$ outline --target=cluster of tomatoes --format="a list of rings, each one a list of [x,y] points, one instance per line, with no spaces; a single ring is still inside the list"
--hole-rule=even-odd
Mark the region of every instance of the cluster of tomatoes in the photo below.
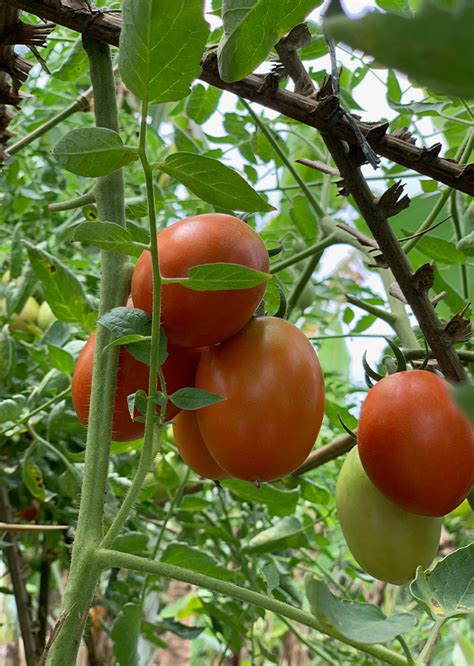
[[[161,292],[161,323],[166,335],[168,356],[162,367],[168,396],[180,388],[193,386],[221,396],[225,399],[194,411],[179,411],[170,400],[167,404],[166,420],[173,419],[175,442],[185,462],[201,476],[215,480],[231,477],[258,482],[273,480],[291,473],[306,459],[318,435],[324,413],[324,382],[316,352],[304,334],[288,321],[272,317],[253,317],[254,313],[264,294],[265,284],[250,288],[218,291],[194,291],[179,284],[165,283]],[[198,265],[218,263],[238,264],[266,273],[269,269],[269,256],[261,237],[241,220],[230,215],[206,214],[184,219],[163,230],[158,236],[160,272],[164,278],[186,277],[190,268]],[[131,356],[124,346],[120,350],[112,430],[113,439],[123,441],[143,436],[144,424],[130,417],[126,397],[139,390],[148,391],[149,367]],[[79,356],[73,377],[72,398],[78,416],[87,427],[95,340],[93,333]],[[151,254],[146,250],[139,258],[133,273],[131,286],[133,306],[153,314],[153,283]]]
[[[439,543],[442,517],[456,508],[469,495],[474,483],[474,427],[454,402],[446,380],[424,369],[399,372],[386,376],[370,389],[362,407],[357,438],[359,445],[350,452],[342,467],[336,488],[336,501],[341,527],[351,552],[362,567],[377,578],[398,584],[413,579],[417,566],[428,567],[436,555]]]

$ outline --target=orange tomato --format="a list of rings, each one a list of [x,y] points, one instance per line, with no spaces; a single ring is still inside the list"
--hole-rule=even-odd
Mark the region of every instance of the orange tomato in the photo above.
[[[127,351],[125,347],[120,347],[112,427],[112,438],[116,441],[128,441],[144,436],[144,423],[132,420],[129,413],[127,401],[127,396],[141,390],[148,392],[149,366],[136,359]],[[88,422],[96,333],[94,332],[90,337],[80,354],[77,361],[72,381],[72,399],[75,410],[82,423],[87,427]],[[200,350],[190,349],[168,345],[168,357],[163,365],[163,369],[168,395],[181,388],[194,385],[195,372],[200,355]],[[166,412],[166,420],[172,419],[180,410],[169,401]],[[157,388],[159,391],[159,381],[157,377]],[[135,416],[139,415],[137,410]]]
[[[217,463],[210,454],[200,432],[195,412],[185,410],[175,417],[173,425],[173,430],[175,442],[179,452],[185,463],[195,472],[202,477],[214,480],[221,480],[229,476]]]
[[[187,218],[173,224],[158,234],[158,246],[161,274],[165,277],[186,277],[190,268],[197,265],[217,263],[231,263],[243,265],[266,273],[270,267],[268,253],[259,235],[241,220],[229,215],[213,213]],[[161,315],[163,326],[169,342],[182,346],[197,347],[219,343],[237,333],[249,320],[262,298],[265,290],[265,284],[246,289],[201,292],[188,289],[180,285],[169,284],[162,287]],[[135,307],[150,313],[153,309],[153,287],[151,254],[145,250],[138,260],[132,276],[132,296]]]
[[[255,482],[275,480],[292,472],[304,461],[311,450],[320,429],[324,410],[324,381],[317,355],[310,342],[299,329],[287,321],[272,317],[262,317],[253,319],[231,339],[203,352],[196,375],[196,387],[224,396],[226,400],[198,410],[197,415],[200,430],[211,455],[224,470],[234,477]]]
[[[358,430],[358,447],[362,464],[369,478],[386,497],[408,511],[416,514],[432,516],[443,516],[456,508],[469,493],[474,483],[474,428],[453,401],[446,381],[433,373],[422,370],[411,370],[396,373],[383,378],[369,391],[362,407]]]

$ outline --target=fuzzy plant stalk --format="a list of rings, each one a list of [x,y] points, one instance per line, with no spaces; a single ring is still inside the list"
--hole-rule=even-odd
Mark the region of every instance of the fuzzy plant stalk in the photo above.
[[[110,340],[110,335],[104,327],[98,326],[95,355],[83,482],[78,522],[72,554],[71,565],[61,613],[45,656],[47,666],[62,666],[75,664],[77,652],[87,617],[99,580],[101,569],[94,556],[103,535],[103,507],[107,481],[116,375],[118,359],[118,347],[110,347],[103,353]],[[94,91],[96,125],[118,131],[118,119],[112,63],[109,46],[84,37],[84,45],[89,58],[91,78]],[[128,292],[130,275],[127,256],[105,250],[102,254],[102,271],[99,316],[115,307],[122,305]],[[125,226],[124,187],[122,174],[120,170],[98,179],[95,192],[98,210],[101,219]]]

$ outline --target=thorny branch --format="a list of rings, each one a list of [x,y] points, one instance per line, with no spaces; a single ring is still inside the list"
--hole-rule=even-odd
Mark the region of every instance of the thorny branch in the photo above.
[[[474,165],[461,165],[438,157],[440,145],[421,149],[414,146],[409,135],[404,138],[387,135],[387,124],[357,121],[358,132],[354,132],[353,123],[340,110],[339,99],[332,91],[330,78],[315,95],[297,53],[297,49],[306,36],[294,29],[294,39],[285,38],[278,43],[278,52],[294,78],[296,89],[309,95],[284,90],[268,81],[268,76],[253,75],[234,83],[223,82],[218,75],[216,54],[212,51],[204,60],[201,78],[207,82],[274,109],[288,116],[319,129],[343,180],[343,190],[351,194],[368,225],[382,254],[375,260],[390,267],[407,302],[412,309],[443,373],[452,381],[466,381],[466,373],[452,345],[459,337],[459,328],[465,338],[470,332],[461,316],[444,327],[437,317],[428,294],[430,284],[422,279],[421,271],[413,272],[407,258],[387,220],[408,205],[409,199],[401,194],[403,189],[399,183],[388,190],[376,201],[360,169],[365,160],[357,135],[359,130],[378,154],[469,194],[474,194]],[[122,19],[114,14],[91,11],[87,3],[50,3],[46,0],[6,0],[9,4],[47,19],[88,34],[95,39],[118,45]],[[456,323],[457,333],[453,336],[452,325]]]
[[[327,130],[329,125],[334,136],[353,145],[359,145],[349,120],[339,113],[339,99],[331,95],[322,101],[293,92],[269,84],[268,76],[252,75],[237,82],[226,83],[218,75],[216,54],[212,52],[202,62],[203,70],[200,78],[210,84],[272,109],[321,131]],[[395,135],[387,134],[388,124],[364,122],[356,119],[357,125],[374,151],[381,156],[465,193],[474,195],[474,164],[464,165],[437,156],[441,146],[437,144],[429,148],[419,148],[414,145],[409,134]],[[98,40],[118,46],[122,19],[118,14],[97,12],[91,13],[86,3],[61,2],[50,0],[4,0],[10,5],[80,32],[86,33]]]
[[[4,162],[7,156],[4,148],[8,140],[12,137],[12,133],[7,129],[9,124],[14,116],[14,112],[9,107],[19,105],[26,95],[18,90],[27,78],[32,65],[14,52],[14,44],[21,44],[27,46],[38,57],[37,47],[41,47],[45,45],[47,37],[53,28],[54,24],[32,25],[22,23],[19,18],[20,10],[5,2],[0,2],[0,165]]]

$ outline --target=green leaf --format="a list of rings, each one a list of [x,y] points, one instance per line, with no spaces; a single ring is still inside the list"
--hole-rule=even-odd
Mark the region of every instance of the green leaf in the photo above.
[[[271,274],[264,273],[242,265],[227,263],[215,263],[213,264],[207,264],[191,267],[188,272],[189,278],[164,278],[164,282],[168,282],[178,283],[187,288],[198,291],[215,291],[239,289],[252,288],[266,281],[270,281],[272,278]]]
[[[172,543],[166,547],[163,553],[162,561],[166,563],[202,573],[223,580],[227,580],[234,577],[235,573],[224,568],[212,557],[203,551],[189,546],[183,543]]]
[[[118,536],[114,542],[114,549],[122,552],[143,555],[147,548],[148,544],[148,536],[141,532],[129,532],[129,533]]]
[[[419,604],[433,619],[448,618],[472,614],[474,610],[474,542],[467,546],[459,549],[450,554],[436,564],[434,568],[425,572],[419,566],[415,580],[410,584],[410,591]]]
[[[123,25],[120,37],[119,66],[122,79],[127,87],[140,99],[150,104],[179,100],[188,94],[190,85],[201,73],[200,63],[208,33],[208,26],[203,17],[204,0],[124,0],[122,9]]]
[[[273,562],[267,564],[262,567],[262,573],[264,576],[269,590],[272,591],[278,587],[280,583],[280,576],[277,568]]]
[[[120,666],[139,666],[138,643],[140,632],[142,614],[142,610],[140,604],[126,603],[117,615],[111,630],[111,637],[113,641],[113,653],[117,661]]]
[[[12,369],[14,358],[14,342],[9,332],[8,325],[5,325],[0,331],[0,380],[7,378]]]
[[[41,281],[45,297],[56,317],[61,320],[73,323],[79,323],[89,330],[92,326],[97,315],[91,311],[82,285],[73,273],[61,262],[53,256],[29,243],[24,241],[33,270],[37,277]]]
[[[470,98],[474,98],[474,59],[473,54],[474,32],[474,5],[470,3],[460,4],[451,11],[447,11],[432,2],[424,2],[421,7],[419,13],[412,17],[408,17],[387,13],[372,12],[359,19],[350,19],[340,16],[329,18],[324,22],[324,26],[330,36],[370,55],[388,67],[392,67],[406,74],[422,84],[444,94]]]
[[[186,102],[185,107],[186,114],[200,126],[207,121],[217,109],[221,94],[221,90],[212,86],[206,88],[200,83],[193,86],[191,93]]]
[[[73,356],[67,351],[55,345],[48,344],[48,355],[52,367],[66,374],[70,375],[74,372],[75,362]]]
[[[222,396],[209,392],[203,389],[189,387],[180,389],[170,396],[169,397],[172,402],[180,409],[189,410],[195,410],[226,400],[226,398]]]
[[[165,161],[154,166],[177,180],[202,199],[215,206],[227,209],[250,212],[267,211],[275,209],[260,195],[234,170],[215,159],[189,152],[177,152],[168,156]]]
[[[87,128],[73,129],[60,140],[53,149],[53,153],[61,167],[75,174],[86,177],[98,177],[107,175],[120,168],[138,159],[138,154],[136,150],[124,145],[118,133],[106,128],[91,127]]]
[[[53,76],[61,81],[69,82],[78,80],[82,74],[86,73],[88,66],[88,62],[87,55],[82,45],[82,38],[77,39],[65,60],[63,60],[59,68],[52,72]]]
[[[222,486],[229,489],[232,494],[243,500],[254,503],[258,506],[265,505],[272,515],[280,516],[293,515],[295,511],[300,495],[297,489],[293,490],[285,490],[277,487],[271,484],[264,484],[259,488],[254,484],[250,482],[234,479],[221,481]]]
[[[143,248],[135,246],[132,234],[127,229],[117,224],[106,222],[84,222],[76,227],[73,237],[75,241],[91,244],[101,249],[116,252],[120,252],[129,255],[138,256],[142,253]]]
[[[137,308],[121,307],[117,307],[108,312],[101,317],[98,322],[110,331],[114,343],[126,345],[127,351],[131,354],[138,360],[149,365],[151,344],[151,315]],[[166,337],[162,328],[160,331],[160,340],[159,361],[161,365],[166,359]]]
[[[263,553],[292,548],[306,547],[309,545],[307,536],[304,532],[308,529],[308,525],[304,526],[295,516],[288,516],[280,520],[270,528],[264,530],[254,537],[253,537],[245,548],[246,552],[263,554]]]
[[[470,384],[459,384],[451,387],[454,399],[457,405],[466,415],[470,420],[474,422],[474,386]]]
[[[424,255],[442,264],[461,264],[465,262],[465,254],[457,249],[454,244],[439,238],[425,235],[418,241],[417,248]]]
[[[4,422],[14,421],[20,414],[22,410],[22,405],[18,403],[18,402],[11,398],[8,398],[0,401],[0,423],[6,423]]]
[[[22,476],[24,484],[32,495],[40,501],[44,501],[46,494],[43,480],[43,476],[39,467],[30,460],[27,454],[23,460],[22,467]]]
[[[324,629],[334,631],[341,636],[360,643],[373,644],[391,641],[416,625],[416,616],[406,613],[396,613],[387,618],[378,606],[368,604],[342,600],[332,595],[325,583],[314,578],[308,576],[305,581],[306,594],[312,611],[319,621]]]
[[[10,279],[18,278],[21,274],[23,265],[23,251],[21,229],[21,222],[15,226],[12,235],[10,257]]]
[[[282,36],[304,20],[309,13],[321,4],[323,0],[280,0],[276,2],[272,0],[224,0],[222,6],[222,17],[224,28],[224,33],[218,48],[218,56],[219,72],[222,79],[228,82],[236,81],[252,73],[257,66],[265,60],[270,51]]]
[[[196,638],[204,631],[205,627],[191,627],[182,623],[176,621],[170,618],[165,618],[162,620],[160,620],[159,625],[160,630],[165,631],[169,631],[175,634],[181,638],[185,640],[193,640]]]
[[[467,256],[474,256],[474,231],[473,231],[467,235],[458,242],[456,247],[458,251],[462,252]]]

